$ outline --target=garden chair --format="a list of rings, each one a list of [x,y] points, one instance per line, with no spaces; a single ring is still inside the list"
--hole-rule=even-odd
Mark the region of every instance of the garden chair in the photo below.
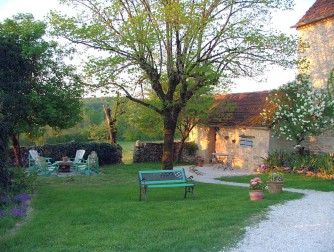
[[[75,169],[78,165],[83,164],[84,160],[83,159],[84,153],[85,155],[85,150],[79,149],[81,150],[77,150],[76,153],[75,158],[70,158],[70,161],[74,162],[73,163],[73,167],[75,167]]]
[[[56,172],[58,176],[58,164],[56,163],[52,164],[48,164],[47,159],[44,157],[36,156],[38,157],[35,157],[36,164],[38,168],[37,167],[37,172],[43,174],[45,175],[43,176],[49,176],[51,173]]]
[[[36,157],[40,157],[39,153],[35,150],[29,150],[28,165],[29,166],[28,169],[30,171],[37,169],[38,169],[38,166],[36,162]],[[45,158],[47,164],[50,165],[51,165],[51,158]]]
[[[90,175],[92,171],[93,172],[97,174],[99,173],[99,166],[98,157],[96,153],[96,152],[93,151],[88,157],[87,159],[84,163],[80,164],[76,167],[76,173],[79,172],[83,173],[86,175]]]

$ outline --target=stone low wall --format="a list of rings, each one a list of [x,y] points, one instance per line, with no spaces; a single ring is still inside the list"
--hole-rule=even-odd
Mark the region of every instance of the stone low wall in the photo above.
[[[133,158],[133,163],[152,162],[161,162],[162,160],[163,148],[163,143],[140,143],[138,140],[135,146],[134,145]],[[186,147],[183,149],[182,156],[182,161],[185,162],[194,162],[194,156],[189,155]],[[175,162],[177,158],[177,154],[180,147],[180,142],[175,142],[174,145],[174,160]],[[187,144],[186,142],[185,147]]]

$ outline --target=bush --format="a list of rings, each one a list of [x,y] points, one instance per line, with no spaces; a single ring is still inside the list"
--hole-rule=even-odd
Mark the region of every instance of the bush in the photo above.
[[[334,175],[334,156],[326,153],[319,154],[309,153],[301,154],[294,152],[295,153],[276,152],[268,154],[268,158],[266,158],[264,163],[271,169],[283,168],[289,168],[293,171],[301,170],[307,172],[305,171],[310,171],[317,172],[328,175]]]
[[[199,149],[197,144],[193,142],[189,142],[185,143],[185,149],[189,152],[187,153],[191,156],[194,156],[195,155],[197,150]]]
[[[9,191],[14,194],[29,191],[33,193],[35,187],[36,175],[36,174],[32,172],[28,172],[23,168],[20,167],[10,168],[10,180]]]

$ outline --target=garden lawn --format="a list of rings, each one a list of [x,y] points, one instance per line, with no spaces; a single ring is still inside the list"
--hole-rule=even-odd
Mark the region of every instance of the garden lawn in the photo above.
[[[325,192],[334,191],[334,180],[328,180],[320,178],[318,178],[310,176],[295,174],[284,173],[284,183],[283,188],[309,189],[312,190],[323,191]],[[249,183],[251,179],[255,177],[260,177],[265,183],[268,177],[268,174],[259,174],[257,175],[242,176],[224,177],[220,178],[219,180],[223,181],[243,183]]]
[[[217,251],[233,245],[243,237],[244,227],[265,218],[265,213],[270,205],[281,203],[286,200],[301,198],[301,194],[284,192],[280,194],[265,194],[266,200],[259,202],[249,201],[248,188],[212,184],[196,183],[195,190],[196,200],[190,198],[183,200],[184,188],[175,188],[153,189],[148,191],[148,201],[138,202],[138,193],[137,170],[150,169],[160,169],[160,164],[134,164],[132,165],[117,165],[102,167],[102,174],[91,176],[83,176],[63,178],[38,178],[36,192],[31,201],[32,209],[29,219],[13,231],[8,232],[0,238],[0,251],[103,251]]]

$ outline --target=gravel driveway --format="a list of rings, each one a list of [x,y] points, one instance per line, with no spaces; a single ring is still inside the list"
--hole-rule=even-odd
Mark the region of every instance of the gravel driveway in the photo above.
[[[298,192],[306,195],[302,198],[297,200],[289,201],[284,204],[272,206],[267,214],[267,218],[255,225],[246,228],[246,233],[244,239],[239,242],[236,247],[229,250],[231,252],[278,252],[282,251],[287,252],[329,252],[334,251],[334,192],[322,192],[310,190],[302,190],[290,188],[283,188],[284,191]],[[218,181],[214,179],[219,177],[226,176],[254,174],[250,172],[238,170],[226,171],[215,169],[208,167],[194,168],[198,171],[191,170],[187,167],[185,169],[188,176],[192,175],[194,180],[200,182],[230,185],[248,187],[248,184]]]

